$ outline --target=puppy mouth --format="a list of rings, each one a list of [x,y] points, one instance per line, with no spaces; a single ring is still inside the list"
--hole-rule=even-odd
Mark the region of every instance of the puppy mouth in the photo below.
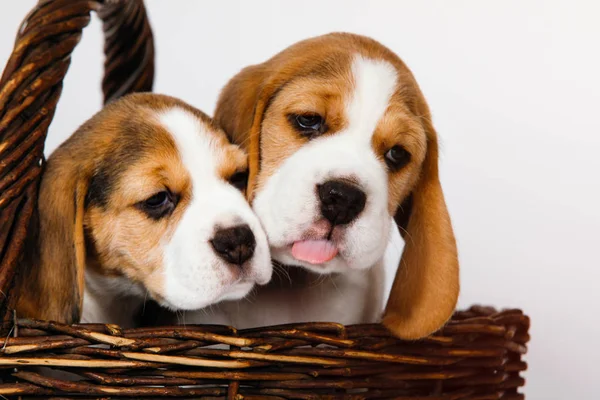
[[[301,240],[294,241],[291,245],[291,254],[294,259],[314,265],[323,264],[332,260],[339,254],[339,247],[337,243],[341,236],[340,228],[324,220],[320,220],[315,223],[303,236]]]
[[[321,239],[319,240],[303,240],[294,242],[292,246],[291,253],[296,260],[306,262],[312,264],[322,264],[330,261],[338,255],[338,249],[335,243],[327,239]]]

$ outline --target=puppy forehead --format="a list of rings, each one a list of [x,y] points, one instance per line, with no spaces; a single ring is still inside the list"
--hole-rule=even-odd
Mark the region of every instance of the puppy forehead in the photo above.
[[[172,136],[180,155],[182,162],[191,170],[199,173],[212,174],[223,157],[217,136],[206,127],[200,120],[190,113],[180,108],[175,107],[158,112],[158,118],[160,122]]]
[[[110,121],[110,129],[115,132],[97,164],[91,179],[85,206],[94,205],[106,208],[115,191],[123,191],[124,196],[134,197],[153,193],[141,193],[159,189],[161,184],[169,184],[172,190],[185,189],[189,185],[199,187],[210,182],[215,176],[227,177],[237,170],[245,168],[246,157],[242,150],[230,144],[224,133],[186,108],[175,105],[155,108],[151,106],[136,107],[135,112],[124,118],[116,118]],[[128,183],[124,186],[122,181],[126,178]]]
[[[86,206],[94,205],[106,208],[112,195],[118,190],[119,183],[128,172],[133,172],[138,167],[144,167],[157,159],[168,160],[175,160],[179,158],[176,144],[172,136],[153,119],[152,110],[139,108],[127,116],[119,116],[107,119],[105,123],[96,129],[105,134],[100,144],[103,148],[102,155],[96,162],[90,181],[86,198]],[[142,168],[143,172],[148,168]]]
[[[288,93],[283,98],[283,111],[290,114],[299,114],[307,112],[315,112],[321,114],[327,114],[328,119],[337,119],[333,123],[339,127],[347,127],[343,133],[349,133],[364,141],[369,141],[383,116],[390,111],[394,112],[398,107],[389,108],[392,103],[401,103],[399,78],[395,67],[389,62],[381,58],[372,58],[356,52],[353,56],[336,59],[335,66],[318,64],[319,68],[313,68],[310,72],[294,77],[275,93],[270,103],[283,92]],[[337,122],[338,115],[343,119]]]
[[[345,109],[348,122],[348,134],[359,140],[367,143],[371,142],[372,137],[379,122],[389,108],[392,97],[398,86],[398,77],[395,69],[388,61],[366,58],[358,54],[352,61],[351,70],[353,84],[349,99],[347,100]]]
[[[184,109],[175,107],[159,113],[158,117],[160,122],[173,137],[180,155],[182,162],[186,167],[196,183],[201,183],[211,177],[225,178],[237,171],[246,167],[246,157],[242,150],[228,142],[225,134],[201,120],[191,113]]]

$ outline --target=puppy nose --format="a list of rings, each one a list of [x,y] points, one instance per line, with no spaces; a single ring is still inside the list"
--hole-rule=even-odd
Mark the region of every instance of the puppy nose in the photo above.
[[[254,234],[248,225],[241,225],[233,227],[218,230],[210,242],[216,254],[228,263],[235,264],[240,266],[246,261],[250,259],[253,255],[256,245]]]
[[[319,197],[321,201],[321,212],[323,216],[334,225],[341,225],[349,223],[357,217],[364,208],[366,201],[366,194],[360,189],[352,184],[337,180],[331,180],[317,186]]]

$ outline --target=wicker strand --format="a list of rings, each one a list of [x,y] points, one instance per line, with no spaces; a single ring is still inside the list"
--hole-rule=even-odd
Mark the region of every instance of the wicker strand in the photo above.
[[[128,93],[151,91],[154,77],[154,41],[143,1],[128,1],[124,2],[110,1],[97,12],[102,20],[105,39],[105,72],[102,84],[104,96],[104,102],[107,103]]]

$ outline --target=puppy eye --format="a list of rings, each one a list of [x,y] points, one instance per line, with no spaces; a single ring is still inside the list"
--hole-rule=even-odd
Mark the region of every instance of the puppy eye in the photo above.
[[[235,173],[229,178],[229,182],[235,187],[239,190],[242,191],[246,188],[248,180],[248,171],[241,171],[243,172],[237,172]]]
[[[136,207],[140,209],[150,217],[154,219],[159,219],[163,217],[172,212],[175,206],[175,199],[173,195],[168,191],[161,191],[141,202],[136,204]]]
[[[323,119],[320,115],[316,114],[307,114],[299,115],[293,114],[288,117],[292,125],[305,136],[312,138],[318,136],[326,131],[326,127]]]
[[[299,115],[295,117],[299,126],[304,129],[311,130],[319,130],[322,125],[322,118],[318,115]]]
[[[145,205],[150,208],[157,208],[162,206],[168,202],[170,197],[168,192],[166,191],[162,191],[152,196],[144,201]]]
[[[395,145],[385,153],[385,159],[386,163],[390,169],[394,170],[398,170],[408,164],[411,158],[411,154],[403,147],[399,145]]]

